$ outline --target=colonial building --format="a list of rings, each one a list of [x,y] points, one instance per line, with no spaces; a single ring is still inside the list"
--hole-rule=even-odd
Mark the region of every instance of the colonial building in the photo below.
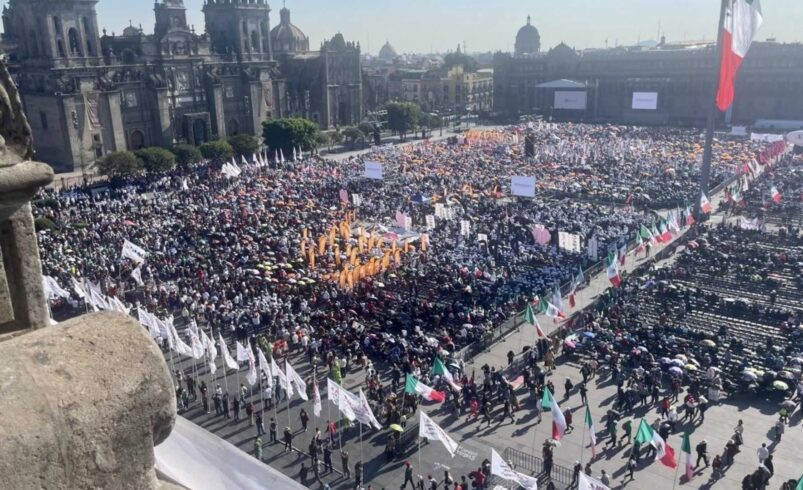
[[[206,25],[202,34],[187,24],[184,0],[156,0],[154,34],[146,34],[141,27],[128,26],[119,34],[99,31],[95,9],[98,0],[10,0],[3,12],[4,44],[13,46],[8,55],[34,135],[37,158],[63,170],[87,168],[109,151],[138,149],[147,146],[170,146],[182,142],[197,144],[241,133],[261,135],[261,123],[269,118],[299,116],[316,121],[322,129],[359,123],[363,115],[360,46],[345,41],[340,33],[322,44],[320,51],[309,51],[309,39],[290,20],[290,10],[282,8],[279,25],[270,29],[270,8],[265,0],[206,0],[203,9]]]
[[[633,47],[577,51],[562,42],[546,52],[539,51],[540,37],[528,18],[527,24],[521,28],[516,38],[514,54],[497,53],[494,58],[494,112],[502,119],[509,120],[526,115],[541,115],[560,120],[575,120],[643,124],[662,124],[701,125],[705,122],[708,107],[713,103],[713,67],[716,62],[715,47],[711,42],[669,44],[664,40],[653,48]],[[782,44],[774,42],[757,42],[752,45],[737,78],[735,104],[728,113],[722,115],[722,122],[748,125],[759,119],[803,120],[803,44]]]

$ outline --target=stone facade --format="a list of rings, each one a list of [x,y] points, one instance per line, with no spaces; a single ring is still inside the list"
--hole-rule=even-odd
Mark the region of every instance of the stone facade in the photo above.
[[[713,43],[687,43],[672,45],[663,41],[654,48],[619,48],[576,51],[562,42],[545,53],[510,54],[498,52],[494,57],[494,111],[501,119],[510,120],[520,116],[537,114],[556,119],[641,124],[703,125],[713,98],[713,65],[717,62]],[[758,42],[753,44],[737,77],[735,104],[730,112],[722,115],[722,122],[748,125],[759,119],[799,120],[803,118],[803,44],[782,44],[774,42]],[[553,108],[553,91],[538,88],[537,84],[566,79],[586,84],[588,97],[586,111],[562,111]],[[633,92],[658,92],[657,110],[633,110],[631,104]]]
[[[204,6],[207,32],[200,34],[187,24],[184,0],[160,0],[154,5],[155,33],[146,35],[141,27],[128,26],[119,34],[99,31],[95,9],[98,0],[10,0],[3,13],[5,43],[14,47],[9,54],[12,72],[20,87],[24,107],[31,121],[37,158],[62,171],[87,169],[108,152],[155,146],[169,147],[180,142],[196,144],[241,133],[261,135],[261,123],[268,118],[298,116],[314,119],[322,129],[359,122],[363,116],[360,47],[336,35],[317,52],[309,52],[309,40],[290,21],[290,10],[281,9],[281,24],[270,30],[270,7],[265,0],[208,0]]]

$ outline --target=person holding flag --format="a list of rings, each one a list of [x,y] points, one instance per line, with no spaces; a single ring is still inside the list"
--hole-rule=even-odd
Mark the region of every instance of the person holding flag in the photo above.
[[[648,443],[656,450],[656,454],[655,459],[659,461],[664,465],[670,468],[676,468],[677,464],[675,460],[674,449],[642,418],[636,435],[635,442],[640,445]]]

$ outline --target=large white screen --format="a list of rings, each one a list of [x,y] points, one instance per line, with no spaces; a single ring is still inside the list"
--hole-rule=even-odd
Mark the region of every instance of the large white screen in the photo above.
[[[554,94],[554,109],[586,110],[586,91],[556,91]]]
[[[657,100],[658,96],[657,92],[633,92],[632,99],[632,109],[637,110],[657,110]]]

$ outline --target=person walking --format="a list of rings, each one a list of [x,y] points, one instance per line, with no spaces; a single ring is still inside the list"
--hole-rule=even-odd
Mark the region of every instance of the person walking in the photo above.
[[[574,386],[570,378],[566,378],[564,385],[565,391],[564,399],[567,400],[570,398],[570,393]]]
[[[777,443],[781,442],[781,438],[785,430],[785,424],[782,418],[780,418],[776,423],[774,427],[775,429],[775,442],[778,442]]]
[[[587,387],[585,382],[581,384],[580,383],[578,390],[581,397],[581,402],[583,405],[587,405]]]
[[[307,426],[309,421],[309,417],[307,413],[303,407],[300,411],[299,417],[302,425],[303,432],[307,432]]]
[[[766,446],[766,443],[762,443],[762,446],[757,450],[757,454],[759,462],[759,464],[763,464],[766,459],[769,455],[770,454],[769,450]]]
[[[695,465],[695,469],[698,467],[701,459],[705,462],[705,467],[709,467],[709,461],[707,451],[707,440],[703,439],[696,447],[697,459]]]
[[[262,414],[261,412],[258,412],[256,416],[256,420],[257,432],[258,435],[264,435],[265,433]]]
[[[292,443],[293,435],[291,430],[290,427],[286,427],[283,434],[284,436],[284,451],[288,451],[292,452]]]
[[[624,439],[627,438],[627,444],[630,444],[632,440],[632,419],[628,419],[628,420],[624,422],[622,426],[623,432],[621,439],[618,441],[620,445]]]
[[[351,476],[351,472],[349,466],[349,455],[347,451],[343,449],[340,453],[343,476],[345,479],[349,479]]]
[[[256,458],[260,460],[262,460],[262,441],[261,437],[257,436],[254,441],[254,453]]]
[[[353,488],[356,490],[359,489],[362,484],[362,467],[363,465],[361,461],[358,461],[354,467],[354,473],[355,483]]]
[[[634,471],[636,467],[636,465],[635,460],[631,457],[628,461],[626,467],[627,472],[628,470],[628,479],[627,481],[635,480],[634,475]]]
[[[405,462],[404,477],[404,481],[401,487],[401,490],[405,489],[408,482],[410,483],[414,490],[415,490],[415,483],[413,477],[413,471],[410,461]]]
[[[330,444],[324,444],[323,453],[324,471],[328,473],[333,471],[333,467],[331,458],[332,452],[332,448],[331,450]]]
[[[270,419],[269,430],[269,443],[273,443],[277,442],[277,424],[273,417]]]
[[[509,400],[505,400],[503,412],[502,416],[502,420],[503,420],[507,417],[511,418],[511,423],[515,423],[516,422],[515,418],[512,413],[511,404]]]

